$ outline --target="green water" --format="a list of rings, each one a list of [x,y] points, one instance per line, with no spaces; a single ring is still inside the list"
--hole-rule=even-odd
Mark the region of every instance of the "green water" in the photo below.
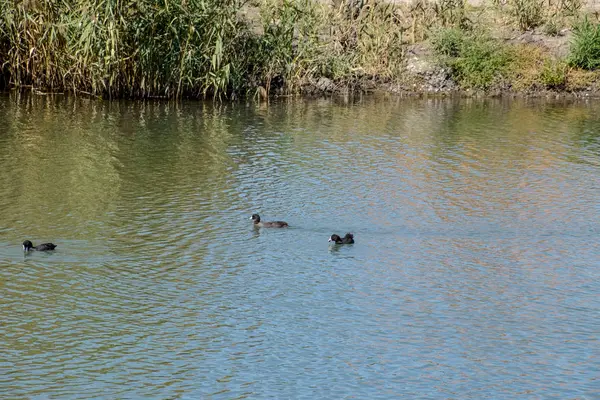
[[[4,398],[330,398],[591,399],[600,397],[600,322],[600,102],[568,102],[473,100],[414,100],[370,98],[275,102],[269,105],[147,102],[102,102],[75,98],[0,96],[0,347],[0,395]],[[24,255],[20,246],[24,239],[58,244],[56,252]],[[286,220],[289,229],[253,229],[249,216],[259,212],[264,220]],[[330,246],[329,235],[355,233],[355,245]]]

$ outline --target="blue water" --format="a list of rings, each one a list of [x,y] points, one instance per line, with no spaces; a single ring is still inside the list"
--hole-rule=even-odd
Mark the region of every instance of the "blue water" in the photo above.
[[[97,102],[84,99],[0,96],[0,349],[0,395],[4,398],[221,398],[600,399],[600,103],[562,103],[537,101],[360,99],[278,102],[267,105],[243,104]],[[55,252],[23,255],[21,241],[58,243]],[[288,229],[253,229],[249,216],[259,212],[264,220],[286,220]],[[331,246],[327,239],[331,234],[355,233],[355,245]]]

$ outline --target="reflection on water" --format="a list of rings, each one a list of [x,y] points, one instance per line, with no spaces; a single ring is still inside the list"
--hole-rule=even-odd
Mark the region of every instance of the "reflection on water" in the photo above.
[[[249,398],[599,398],[600,226],[600,103],[551,103],[539,101],[361,99],[279,103],[268,105],[142,102],[98,102],[85,99],[5,96],[0,98],[0,260],[3,359],[0,390],[5,398],[58,397]],[[265,220],[282,219],[290,223],[290,229],[254,230],[248,217],[258,211]],[[22,240],[58,243],[57,252],[22,255]],[[330,246],[328,236],[354,232],[356,245]]]

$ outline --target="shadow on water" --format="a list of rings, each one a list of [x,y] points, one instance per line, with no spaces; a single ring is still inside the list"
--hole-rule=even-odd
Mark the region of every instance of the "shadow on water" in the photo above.
[[[599,103],[517,100],[358,98],[304,101],[284,100],[268,104],[180,102],[100,102],[71,97],[11,96],[0,96],[0,278],[4,284],[0,301],[4,323],[0,329],[8,372],[0,377],[0,384],[8,397],[194,397],[426,398],[511,399],[528,395],[543,398],[595,397],[600,355],[596,341],[600,303],[597,265],[600,253],[597,237],[600,224],[598,126]],[[54,254],[22,254],[22,238],[59,244]],[[289,229],[254,229],[248,217],[257,211],[267,220],[286,220]],[[354,232],[355,245],[330,245],[327,240],[333,232]]]

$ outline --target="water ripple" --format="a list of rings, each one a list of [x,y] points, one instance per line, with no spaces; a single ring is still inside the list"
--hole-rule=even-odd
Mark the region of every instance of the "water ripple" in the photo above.
[[[465,100],[380,100],[289,102],[257,107],[239,104],[92,102],[81,98],[46,102],[0,98],[0,115],[6,123],[0,130],[0,265],[3,358],[0,391],[5,398],[207,398],[497,398],[596,398],[598,383],[599,244],[597,239],[600,220],[597,105]],[[19,244],[25,239],[59,243],[55,253],[23,255]],[[266,220],[287,220],[289,229],[253,229],[249,217],[257,211]],[[327,237],[353,231],[358,242],[351,246],[329,246]]]

